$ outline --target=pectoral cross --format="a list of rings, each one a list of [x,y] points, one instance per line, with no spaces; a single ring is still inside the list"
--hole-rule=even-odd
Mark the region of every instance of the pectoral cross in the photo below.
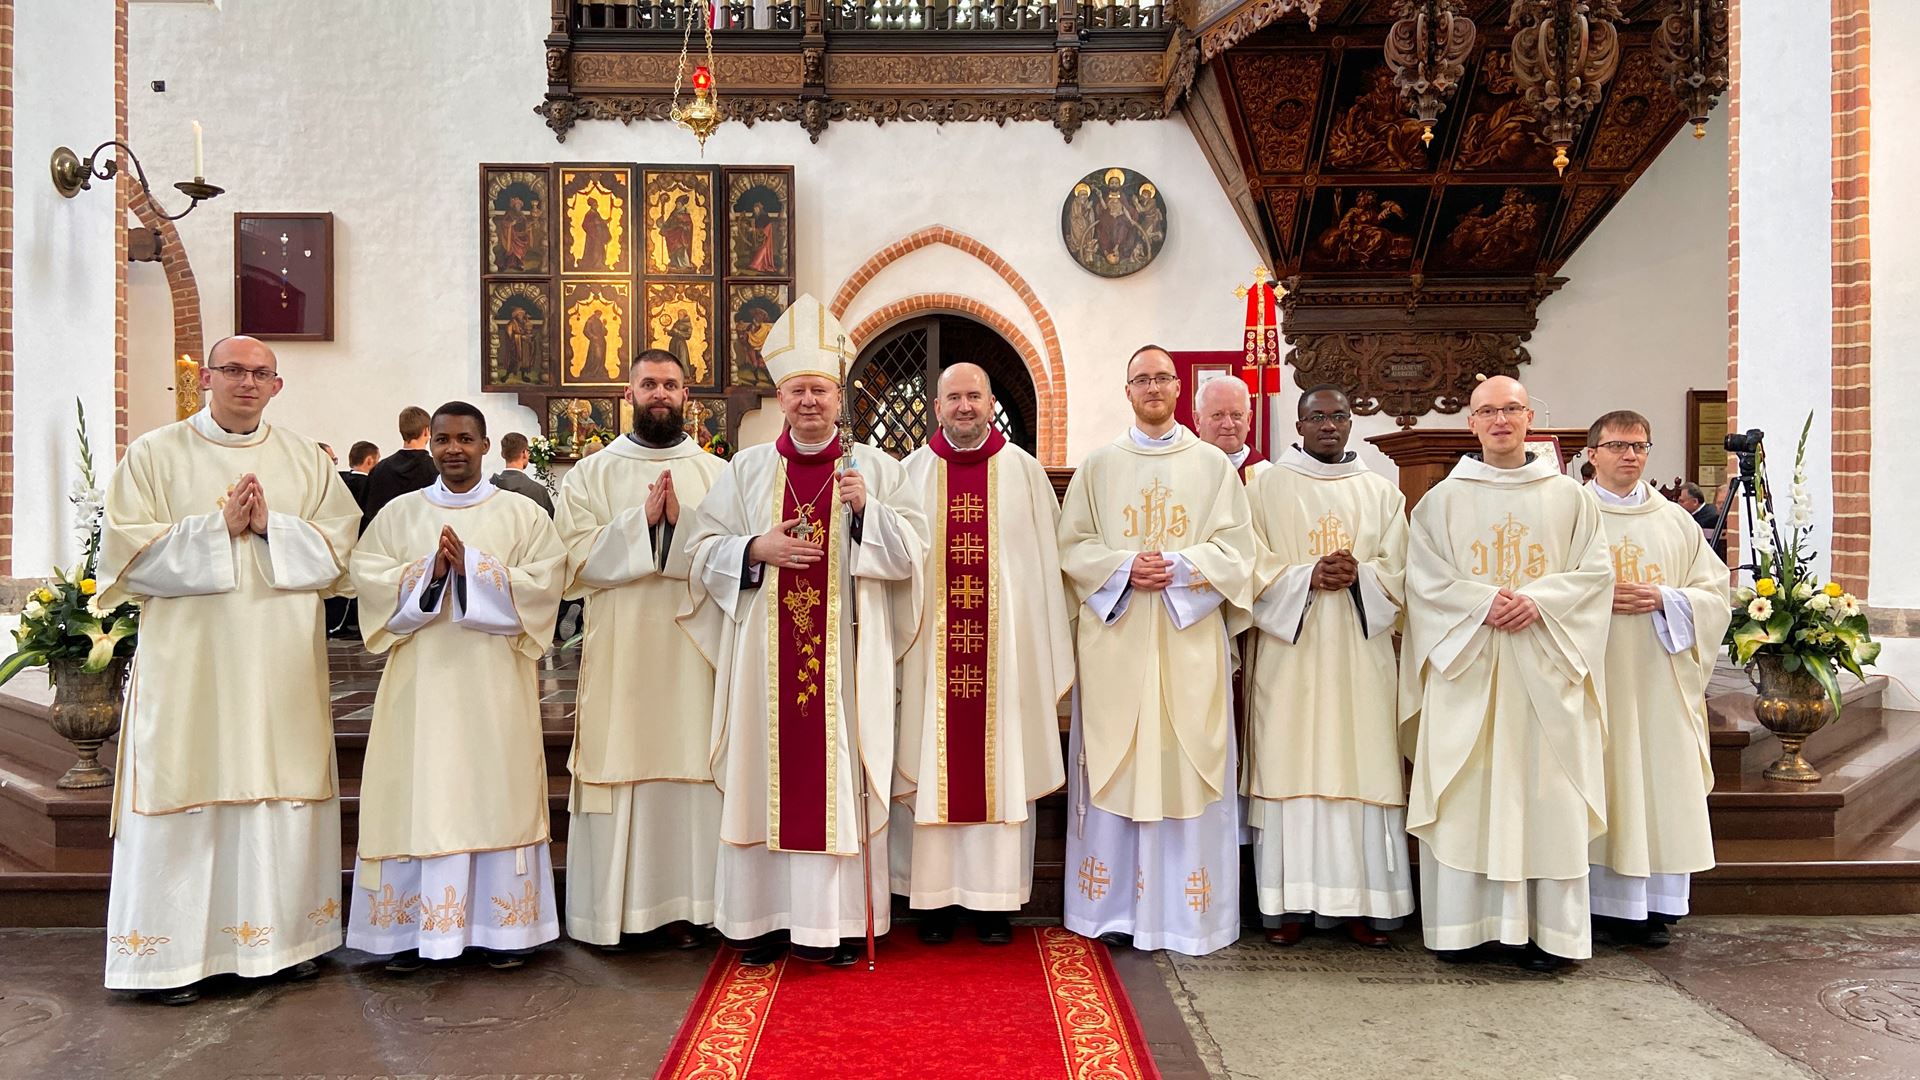
[[[797,521],[787,534],[817,546],[824,546],[826,529],[823,522],[814,518],[814,507],[810,504],[798,506],[796,513]]]

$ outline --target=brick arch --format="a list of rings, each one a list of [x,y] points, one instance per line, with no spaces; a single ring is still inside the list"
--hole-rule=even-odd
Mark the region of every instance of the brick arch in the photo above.
[[[141,225],[154,231],[161,246],[161,264],[171,295],[174,341],[170,356],[173,361],[184,355],[189,357],[197,364],[204,362],[205,340],[197,282],[175,223],[163,217],[151,198],[123,171],[118,179],[127,196],[127,208]],[[121,350],[123,366],[125,350]]]
[[[1044,466],[1065,466],[1067,399],[1063,358],[1053,320],[1025,279],[1003,258],[980,241],[941,225],[926,227],[877,251],[843,281],[829,306],[836,317],[842,317],[865,286],[888,265],[917,250],[935,244],[944,244],[975,258],[991,268],[1019,296],[1042,336],[1038,348],[1005,317],[980,301],[952,293],[921,294],[888,303],[861,322],[849,335],[858,344],[870,340],[873,334],[910,315],[942,311],[974,318],[993,328],[1017,348],[1034,382],[1038,418],[1037,455]]]

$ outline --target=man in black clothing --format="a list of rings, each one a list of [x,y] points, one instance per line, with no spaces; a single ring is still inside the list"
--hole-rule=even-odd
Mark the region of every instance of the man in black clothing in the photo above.
[[[426,447],[430,425],[430,413],[417,406],[409,406],[401,411],[398,420],[399,433],[403,443],[402,449],[379,461],[367,476],[367,492],[361,525],[363,533],[382,508],[394,499],[404,494],[431,486],[439,474]]]
[[[378,447],[372,442],[363,440],[353,443],[349,453],[349,469],[341,472],[342,478],[364,513],[367,504],[368,484],[368,475],[379,461]]]
[[[501,451],[505,468],[491,478],[491,482],[500,489],[517,493],[533,500],[541,506],[551,518],[555,512],[551,494],[546,487],[526,473],[530,458],[529,441],[523,433],[510,432],[501,439]]]
[[[1677,501],[1682,508],[1688,511],[1703,530],[1710,533],[1719,524],[1719,513],[1717,507],[1708,502],[1703,489],[1697,484],[1690,482],[1683,484]]]

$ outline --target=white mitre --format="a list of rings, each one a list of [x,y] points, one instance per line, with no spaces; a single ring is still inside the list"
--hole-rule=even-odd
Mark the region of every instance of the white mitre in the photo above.
[[[769,330],[761,351],[769,372],[777,386],[798,375],[816,375],[839,384],[855,359],[853,346],[838,319],[817,298],[805,293],[794,301]]]

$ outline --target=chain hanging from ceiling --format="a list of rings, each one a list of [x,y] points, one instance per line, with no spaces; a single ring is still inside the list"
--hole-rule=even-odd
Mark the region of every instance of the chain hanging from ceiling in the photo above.
[[[1706,121],[1720,96],[1729,88],[1730,0],[1671,0],[1669,11],[1662,17],[1654,38],[1656,54],[1662,64],[1666,80],[1678,100],[1688,112],[1696,138],[1704,138]]]
[[[1458,11],[1459,0],[1398,0],[1395,10],[1396,17],[1385,43],[1385,57],[1402,100],[1423,124],[1422,144],[1432,144],[1434,124],[1464,77],[1466,61],[1477,39],[1474,21]]]
[[[1546,137],[1555,148],[1554,166],[1563,174],[1570,161],[1567,153],[1582,126],[1600,102],[1605,85],[1617,71],[1621,55],[1617,24],[1625,21],[1617,0],[1513,0],[1507,26],[1513,31],[1512,66],[1515,79],[1540,120]]]

